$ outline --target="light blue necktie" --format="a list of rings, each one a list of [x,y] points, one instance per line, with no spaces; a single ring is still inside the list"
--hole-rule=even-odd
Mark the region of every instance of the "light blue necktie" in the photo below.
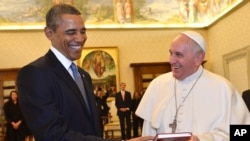
[[[80,73],[79,74],[78,69],[77,67],[73,62],[70,67],[73,73],[73,75],[74,79],[80,90],[83,97],[85,103],[89,111],[89,107],[87,98],[86,93],[83,82],[81,78]]]

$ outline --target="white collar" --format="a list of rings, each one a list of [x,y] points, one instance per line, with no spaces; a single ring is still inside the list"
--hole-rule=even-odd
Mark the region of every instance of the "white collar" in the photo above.
[[[181,83],[179,82],[183,83],[187,83],[197,79],[203,71],[203,67],[201,65],[196,72],[182,80],[177,80],[177,83]]]
[[[52,46],[50,49],[61,63],[64,67],[68,70],[72,62],[72,61],[67,58],[60,52],[55,48]]]

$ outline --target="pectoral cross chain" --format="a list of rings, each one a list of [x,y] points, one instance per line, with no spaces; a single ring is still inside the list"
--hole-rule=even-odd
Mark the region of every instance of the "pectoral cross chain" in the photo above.
[[[178,112],[182,106],[183,104],[186,100],[190,94],[192,90],[198,81],[201,77],[203,73],[203,68],[199,76],[194,83],[190,89],[187,94],[182,101],[182,102],[179,106],[178,108],[177,105],[177,98],[176,94],[177,96],[176,91],[176,81],[175,79],[174,88],[175,104],[176,111],[175,116],[172,124],[171,122],[169,125],[170,128],[172,128],[172,133],[175,133],[176,132],[177,124],[177,118]]]
[[[177,126],[177,122],[175,118],[172,124],[171,122],[169,125],[170,128],[172,128],[172,133],[175,133]]]

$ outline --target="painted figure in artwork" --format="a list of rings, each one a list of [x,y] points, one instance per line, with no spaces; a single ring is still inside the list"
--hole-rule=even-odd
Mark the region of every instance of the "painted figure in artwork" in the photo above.
[[[116,6],[117,16],[117,21],[120,23],[125,23],[125,12],[124,5],[122,0],[117,0]]]
[[[105,70],[105,63],[104,56],[103,56],[101,51],[97,51],[94,55],[93,57],[92,64],[93,69],[97,77],[102,77],[104,72],[105,72],[106,68]]]
[[[192,23],[196,21],[197,17],[197,0],[178,0],[179,6],[179,10],[183,20],[183,22],[188,23]]]
[[[126,20],[127,23],[131,23],[132,15],[132,5],[130,0],[126,0],[125,5],[125,10],[126,16],[125,14]]]

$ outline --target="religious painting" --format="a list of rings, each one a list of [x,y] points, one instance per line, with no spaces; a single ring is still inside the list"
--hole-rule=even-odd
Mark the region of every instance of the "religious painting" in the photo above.
[[[242,2],[244,0],[171,0],[31,0],[0,0],[0,30],[19,29],[42,29],[45,25],[45,14],[52,5],[63,3],[75,6],[82,14],[86,24],[86,27],[90,29],[93,28],[174,28],[178,27],[187,28],[187,27],[194,28],[202,28],[210,25]]]
[[[119,74],[118,53],[118,48],[116,47],[85,47],[83,50],[81,58],[78,60],[79,64],[83,69],[89,73],[92,79],[93,86],[94,90],[98,88],[101,88],[107,91],[111,89],[111,88],[115,88],[119,87]]]

